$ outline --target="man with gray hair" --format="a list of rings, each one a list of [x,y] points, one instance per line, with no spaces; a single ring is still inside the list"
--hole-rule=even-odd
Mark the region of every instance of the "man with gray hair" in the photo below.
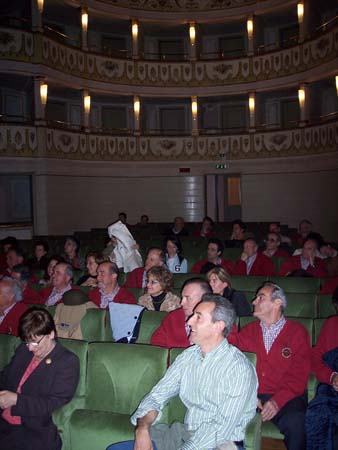
[[[300,324],[285,318],[283,312],[287,304],[285,293],[279,286],[271,282],[266,282],[259,288],[253,301],[254,309],[253,315],[260,319],[243,327],[232,342],[244,351],[253,352],[257,354],[257,373],[259,382],[258,395],[258,407],[261,411],[263,422],[271,420],[284,436],[285,445],[288,450],[306,450],[305,429],[305,415],[307,407],[307,383],[310,372],[310,340],[307,330]]]
[[[205,294],[188,321],[191,330],[190,339],[194,345],[182,352],[168,369],[164,376],[141,402],[131,419],[135,427],[135,440],[110,446],[108,450],[130,449],[139,450],[165,449],[176,450],[208,449],[231,450],[242,449],[246,426],[255,415],[257,403],[257,378],[254,366],[239,350],[228,343],[227,338],[235,322],[235,312],[230,302],[219,295]],[[161,411],[168,400],[178,394],[187,408],[184,424],[174,424],[169,428],[162,424],[151,426],[161,418]]]
[[[52,281],[52,286],[45,288],[40,291],[40,298],[39,302],[47,306],[53,306],[61,302],[62,302],[63,294],[68,291],[72,289],[79,289],[79,287],[71,284],[73,276],[73,268],[70,264],[61,262],[57,264],[54,268],[53,273],[51,277]]]
[[[16,281],[6,277],[0,281],[0,334],[9,334],[13,335],[18,336],[18,323],[21,316],[26,310],[27,306],[21,302],[22,294],[20,287]]]

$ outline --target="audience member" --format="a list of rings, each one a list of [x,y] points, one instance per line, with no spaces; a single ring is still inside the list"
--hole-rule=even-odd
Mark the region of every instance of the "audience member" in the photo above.
[[[116,258],[114,252],[114,250],[117,244],[117,239],[113,236],[109,237],[107,237],[105,241],[105,247],[102,251],[102,255],[104,259],[116,263]]]
[[[247,236],[245,235],[246,229],[246,225],[240,220],[234,220],[232,223],[232,233],[230,239],[230,240],[243,241],[245,240]]]
[[[327,281],[322,288],[320,292],[320,294],[333,294],[334,292],[338,287],[338,276]]]
[[[75,237],[69,236],[66,240],[64,246],[64,253],[63,257],[64,257],[66,263],[70,264],[74,269],[79,269],[80,271],[83,267],[83,262],[80,257],[79,254],[80,243],[79,242]]]
[[[234,290],[231,286],[231,279],[229,273],[222,267],[218,266],[210,270],[206,275],[211,287],[214,294],[220,295],[230,301],[233,306],[238,317],[251,315],[251,307],[248,302],[244,294],[240,292]]]
[[[165,264],[165,255],[161,248],[153,247],[148,250],[146,258],[144,267],[140,267],[135,269],[127,275],[127,279],[125,283],[125,288],[146,288],[146,278],[147,280],[146,274],[149,269],[156,266],[161,266]]]
[[[8,236],[1,241],[2,251],[0,254],[0,279],[3,274],[5,274],[7,267],[7,255],[8,251],[12,248],[19,248],[19,246],[18,242],[16,238],[11,236]]]
[[[54,255],[49,258],[49,261],[43,277],[40,281],[39,279],[39,284],[40,284],[46,287],[52,285],[52,276],[56,265],[61,262],[65,262],[63,257],[58,255]]]
[[[29,267],[33,270],[45,270],[47,267],[49,261],[48,260],[48,256],[49,246],[47,242],[43,241],[38,241],[35,243],[34,250],[34,257],[29,259],[27,263]]]
[[[310,274],[315,277],[326,277],[327,275],[325,264],[322,259],[315,256],[316,249],[318,251],[317,245],[317,241],[310,239],[306,239],[303,246],[301,255],[294,256],[290,257],[285,261],[281,265],[279,273],[280,276],[285,276],[291,273],[296,270],[302,269]]]
[[[127,228],[130,228],[130,226],[127,222],[127,214],[124,212],[119,212],[118,216],[118,220],[122,222]]]
[[[193,278],[186,280],[181,289],[181,307],[169,313],[162,321],[161,325],[153,334],[151,338],[151,344],[167,348],[183,347],[187,347],[191,344],[189,340],[190,328],[186,322],[193,313],[193,310],[197,304],[201,301],[203,295],[212,293],[211,287],[205,279],[199,278]]]
[[[14,266],[21,264],[24,264],[24,255],[21,249],[17,248],[19,247],[13,248],[12,247],[7,251],[6,256],[7,267],[5,273],[4,271],[4,276],[11,276],[11,272]]]
[[[279,235],[280,236],[281,244],[285,244],[287,247],[291,247],[292,245],[292,243],[291,238],[285,235],[281,234],[281,230],[280,223],[278,222],[270,222],[268,228],[268,233],[275,233]]]
[[[18,326],[19,320],[22,314],[26,311],[27,307],[23,302],[21,302],[22,297],[22,293],[18,283],[14,280],[9,279],[6,277],[0,281],[0,334],[8,334],[18,336]]]
[[[220,240],[216,238],[211,238],[213,239],[209,239],[207,249],[207,258],[201,260],[195,263],[192,269],[192,273],[200,274],[204,274],[216,266],[220,266],[224,268],[227,272],[232,273],[233,271],[233,266],[231,261],[223,259],[222,256],[224,249],[224,245]]]
[[[183,237],[188,236],[189,233],[188,232],[185,227],[185,222],[183,217],[175,217],[174,222],[172,228],[170,228],[163,234],[168,235],[178,235],[179,237]]]
[[[215,233],[213,230],[214,225],[214,221],[208,216],[205,216],[203,219],[201,227],[200,227],[193,232],[193,237],[196,238],[205,238],[210,239],[210,238],[214,237]]]
[[[118,285],[118,268],[116,264],[111,262],[102,262],[97,269],[97,276],[98,286],[89,292],[88,298],[100,308],[103,309],[109,309],[109,302],[132,304],[136,304],[136,300],[133,294],[126,289]]]
[[[20,264],[13,267],[11,277],[17,281],[21,289],[22,293],[22,299],[23,303],[27,304],[34,303],[39,303],[40,297],[39,292],[35,289],[30,286],[31,272],[28,266]]]
[[[73,288],[78,289],[80,288],[73,286],[71,282],[73,278],[73,268],[70,264],[63,262],[56,264],[53,271],[51,278],[52,282],[50,287],[46,287],[40,291],[40,299],[39,303],[44,304],[47,306],[54,306],[62,301],[63,294]]]
[[[140,220],[137,224],[137,226],[142,227],[147,227],[149,224],[149,216],[145,214],[143,214],[142,216],[141,214]]]
[[[138,304],[150,310],[161,311],[165,311],[170,312],[180,307],[180,299],[172,293],[173,285],[173,275],[164,265],[159,267],[152,267],[147,272],[147,293],[141,296],[138,300]]]
[[[327,243],[323,243],[320,248],[320,252],[322,259],[324,259],[325,264],[327,272],[329,277],[334,277],[338,276],[338,251],[329,244]]]
[[[256,368],[259,382],[258,395],[259,400],[258,407],[261,411],[263,422],[271,420],[284,436],[285,445],[288,450],[305,450],[306,446],[305,429],[305,416],[307,405],[307,383],[310,372],[310,341],[308,333],[302,325],[285,318],[283,312],[287,304],[285,293],[278,285],[267,281],[258,291],[253,303],[254,307],[254,316],[260,320],[249,324],[242,328],[236,337],[237,346],[243,351],[254,352],[257,356]]]
[[[220,296],[208,295],[196,307],[188,323],[192,330],[190,338],[195,345],[185,350],[168,369],[165,375],[142,401],[130,420],[136,426],[135,435],[135,442],[123,443],[112,445],[106,450],[133,449],[153,449],[152,436],[156,445],[164,449],[163,444],[174,444],[175,449],[243,448],[246,427],[255,414],[257,403],[257,377],[254,367],[245,356],[234,347],[228,344],[227,337],[235,322],[235,313],[230,303]],[[156,419],[160,417],[162,409],[169,399],[178,394],[188,410],[183,424],[177,423],[170,428],[164,424],[152,426]],[[159,433],[155,439],[152,434],[155,430]]]
[[[99,264],[103,262],[104,260],[103,255],[98,252],[89,252],[86,256],[86,266],[88,273],[80,278],[77,283],[78,286],[83,286],[96,287],[97,285],[97,271]]]
[[[269,232],[267,238],[265,242],[266,243],[266,247],[265,249],[262,253],[270,258],[273,257],[288,257],[290,256],[288,252],[280,248],[281,240],[281,236],[278,234],[274,232]]]
[[[166,255],[166,265],[172,273],[187,273],[188,269],[187,261],[182,255],[182,245],[180,240],[177,235],[172,235],[165,238],[164,244]]]
[[[244,241],[243,251],[240,259],[236,263],[233,270],[233,274],[238,275],[266,276],[275,276],[274,265],[271,259],[265,255],[258,252],[258,245],[255,239],[249,238]]]
[[[300,221],[298,231],[295,236],[294,238],[295,242],[297,248],[302,248],[308,236],[308,235],[312,230],[312,224],[309,220],[305,219],[304,219]]]

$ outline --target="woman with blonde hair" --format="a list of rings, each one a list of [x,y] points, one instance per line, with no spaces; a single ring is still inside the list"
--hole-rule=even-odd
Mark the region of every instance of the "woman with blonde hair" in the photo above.
[[[217,266],[209,271],[206,276],[212,289],[214,294],[221,295],[232,303],[238,317],[243,316],[247,316],[252,314],[251,308],[244,294],[240,292],[234,290],[231,286],[231,279],[229,274],[223,267]]]

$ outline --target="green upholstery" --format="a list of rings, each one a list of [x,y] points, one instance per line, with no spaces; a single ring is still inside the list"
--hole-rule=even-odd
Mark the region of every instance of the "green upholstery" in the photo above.
[[[239,329],[241,329],[248,324],[257,320],[256,317],[252,316],[243,316],[239,318]]]
[[[62,450],[71,450],[69,427],[69,419],[72,413],[76,409],[83,408],[85,403],[86,387],[88,344],[87,342],[83,341],[68,339],[60,339],[60,343],[78,356],[80,363],[80,374],[79,383],[74,397],[71,402],[53,413],[53,419],[58,428],[60,434],[63,442]]]
[[[150,344],[151,337],[154,332],[160,325],[163,319],[167,314],[167,312],[148,311],[144,311],[142,316],[139,334],[137,341],[138,344]]]
[[[275,273],[279,273],[280,268],[282,264],[287,258],[288,257],[272,257],[271,259],[274,265],[274,267]]]
[[[266,422],[262,422],[262,429],[261,427],[262,433],[262,437],[267,438],[271,438],[281,440],[285,439],[284,438],[284,437],[279,431],[277,427],[270,421]]]
[[[296,293],[286,292],[287,302],[287,306],[285,310],[285,315],[289,317],[304,317],[313,318],[317,317],[317,298],[316,294],[312,293]]]
[[[259,287],[266,281],[267,281],[267,277],[259,276],[236,275],[231,277],[231,284],[234,289],[240,291],[244,292],[248,291],[252,292],[256,292]]]
[[[20,339],[15,336],[6,334],[0,334],[0,371],[9,363],[16,349],[20,343]]]
[[[336,314],[336,313],[335,309],[332,303],[332,294],[320,294],[322,295],[318,295],[317,299],[318,307],[318,317],[321,318],[326,318]]]
[[[234,263],[240,258],[242,251],[242,249],[240,248],[226,248],[223,253],[222,257],[227,260],[227,259],[233,262]]]
[[[87,272],[83,270],[79,270],[75,269],[73,271],[73,283],[76,284],[77,284],[78,280],[83,276],[86,275]]]
[[[134,345],[110,343],[90,343],[88,355],[87,395],[84,408],[73,411],[70,422],[70,437],[72,450],[81,450],[104,449],[111,443],[132,438],[133,434],[133,428],[130,423],[130,416],[141,400],[151,389],[163,375],[166,371],[168,351],[163,348],[144,345]]]
[[[296,277],[271,277],[271,281],[278,285],[287,292],[298,293],[318,293],[320,286],[320,280],[316,278]]]
[[[88,309],[85,315],[81,321],[81,328],[83,339],[89,342],[102,341],[113,341],[110,325],[109,316],[109,312],[98,308],[91,308],[93,309]]]
[[[313,340],[314,345],[315,345],[317,341],[321,330],[324,323],[326,319],[327,318],[320,318],[314,320],[314,342]]]
[[[136,300],[136,302],[138,301],[139,297],[141,297],[143,295],[144,291],[142,288],[127,288],[127,290],[133,294]]]
[[[173,274],[174,284],[174,288],[181,290],[182,287],[185,281],[192,278],[202,276],[204,279],[204,275],[192,273],[176,273],[178,274]]]

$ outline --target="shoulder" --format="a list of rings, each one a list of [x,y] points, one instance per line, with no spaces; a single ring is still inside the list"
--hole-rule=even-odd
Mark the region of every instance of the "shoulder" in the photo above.
[[[79,359],[77,355],[65,347],[58,341],[57,342],[55,348],[53,351],[53,356],[64,366],[69,366],[70,364],[75,368],[79,367]]]
[[[288,319],[286,319],[285,330],[287,333],[292,335],[294,340],[295,339],[296,339],[302,336],[302,337],[307,338],[309,337],[309,334],[306,328],[301,324],[295,321]]]

